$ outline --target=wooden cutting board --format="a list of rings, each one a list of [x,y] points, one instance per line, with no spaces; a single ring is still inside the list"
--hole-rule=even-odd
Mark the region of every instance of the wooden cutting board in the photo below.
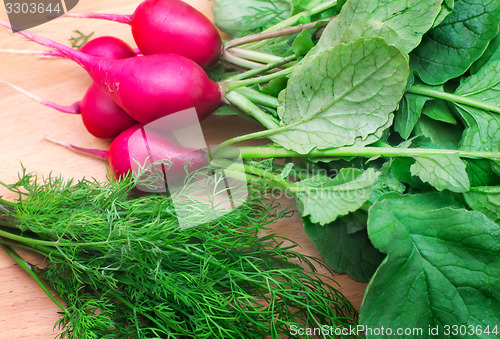
[[[76,154],[43,140],[45,135],[84,147],[105,149],[110,140],[100,140],[88,134],[84,128],[79,116],[60,113],[45,107],[10,89],[0,85],[0,181],[14,184],[23,165],[28,172],[35,172],[42,177],[51,173],[66,178],[77,178],[90,177],[105,180],[105,164],[101,161]],[[53,338],[58,332],[53,327],[58,318],[58,309],[31,278],[8,257],[4,251],[0,251],[0,339],[35,338]],[[80,100],[91,81],[86,73],[73,62],[59,59],[42,59],[32,56],[0,54],[0,80],[8,81],[29,91],[38,96],[63,104],[71,104]],[[94,36],[113,35],[122,39],[135,47],[128,25],[96,20],[58,18],[51,22],[35,28],[31,31],[64,44],[69,44],[68,39],[75,35],[74,29],[87,34],[94,32]],[[212,117],[203,123],[203,130],[208,141],[211,145],[242,133],[259,130],[259,126],[237,117]],[[301,253],[315,256],[319,255],[303,230],[300,218],[296,215],[271,225],[272,231],[283,234],[299,243]],[[72,12],[132,13],[140,1],[136,0],[108,0],[104,2],[81,0]],[[355,282],[344,274],[334,274],[334,279],[341,285],[340,289],[359,310],[366,284]],[[44,49],[39,46],[27,41],[22,37],[1,27],[0,32],[0,49]],[[211,2],[206,0],[190,0],[189,3],[212,19]],[[26,253],[24,257],[36,264],[42,263],[42,258]],[[0,195],[7,199],[15,199],[14,195],[0,186]],[[4,7],[0,5],[0,18],[5,21],[7,17]],[[330,275],[324,268],[319,270]],[[294,204],[291,200],[283,204]]]

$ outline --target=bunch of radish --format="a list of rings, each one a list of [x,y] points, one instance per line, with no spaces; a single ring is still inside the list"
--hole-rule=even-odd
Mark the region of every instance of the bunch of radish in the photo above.
[[[124,42],[112,37],[103,37],[89,41],[80,51],[23,30],[17,32],[29,40],[49,48],[50,55],[63,57],[74,61],[86,70],[93,81],[82,100],[71,106],[63,106],[36,97],[13,85],[9,85],[43,104],[67,113],[81,113],[84,125],[91,134],[100,138],[114,138],[107,152],[90,151],[86,153],[100,154],[107,159],[112,171],[118,178],[131,170],[134,163],[144,164],[149,159],[163,159],[167,156],[172,163],[172,171],[179,171],[179,166],[172,158],[178,158],[183,167],[187,161],[194,169],[206,164],[203,152],[182,147],[164,133],[158,133],[147,139],[142,126],[168,115],[192,108],[196,109],[199,120],[206,118],[223,103],[224,94],[220,85],[209,78],[204,69],[217,61],[223,47],[221,38],[215,26],[201,13],[181,0],[144,0],[131,15],[79,15],[83,17],[102,18],[130,24],[141,56]],[[0,21],[5,28],[13,28],[6,22]]]

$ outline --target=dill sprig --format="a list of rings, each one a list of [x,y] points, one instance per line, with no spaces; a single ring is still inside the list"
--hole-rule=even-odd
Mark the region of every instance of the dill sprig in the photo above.
[[[51,176],[39,181],[34,175],[24,172],[18,182],[7,187],[20,195],[14,204],[0,200],[0,242],[5,245],[20,246],[46,256],[47,265],[42,268],[31,265],[21,265],[28,269],[54,290],[64,302],[57,325],[62,330],[60,338],[256,338],[290,336],[290,326],[311,327],[329,326],[342,327],[356,324],[357,312],[347,299],[334,288],[335,281],[316,272],[317,260],[294,251],[297,243],[275,234],[259,236],[268,224],[281,216],[277,204],[263,197],[259,188],[251,188],[244,204],[210,222],[187,228],[180,227],[177,216],[179,205],[174,206],[172,198],[163,194],[141,194],[134,190],[134,179],[103,183],[86,179],[74,182]],[[192,213],[206,213],[198,205]]]

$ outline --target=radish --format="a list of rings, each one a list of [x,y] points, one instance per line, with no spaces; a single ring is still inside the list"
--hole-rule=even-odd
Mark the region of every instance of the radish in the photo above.
[[[96,57],[89,55],[45,38],[33,34],[25,30],[17,32],[32,41],[49,48],[56,50],[66,57],[76,62],[86,70],[99,88],[105,92],[116,103],[133,118],[141,123],[146,124],[167,115],[195,107],[200,120],[204,119],[214,111],[222,104],[223,92],[220,86],[211,80],[200,66],[191,60],[177,54],[156,54],[116,60]],[[0,24],[10,29],[10,24],[0,20]]]
[[[107,58],[112,59],[123,59],[132,57],[137,56],[137,52],[125,42],[118,38],[110,36],[102,36],[91,40],[84,44],[80,50],[82,52],[94,56]]]
[[[119,179],[130,173],[137,173],[141,167],[153,166],[155,170],[159,172],[162,179],[174,180],[184,178],[187,172],[193,171],[208,165],[208,161],[203,151],[184,147],[178,144],[172,134],[167,131],[159,130],[144,126],[141,124],[136,124],[118,135],[110,144],[108,151],[78,147],[70,144],[49,138],[46,139],[77,152],[92,156],[101,159],[105,159],[116,179]]]
[[[184,56],[204,67],[214,64],[222,53],[223,45],[219,32],[212,22],[200,12],[182,0],[144,0],[136,9],[132,15],[101,14],[97,13],[79,14],[68,13],[64,16],[71,17],[104,19],[129,24],[136,43],[140,50],[144,54],[172,53]]]
[[[82,122],[89,133],[96,137],[105,139],[109,138],[113,138],[123,131],[138,123],[133,119],[107,96],[103,91],[93,84],[89,88],[82,99],[80,101],[68,106],[60,105],[50,101],[42,99],[34,95],[19,87],[4,81],[0,80],[0,83],[8,86],[26,95],[30,98],[44,105],[65,113],[81,114]]]

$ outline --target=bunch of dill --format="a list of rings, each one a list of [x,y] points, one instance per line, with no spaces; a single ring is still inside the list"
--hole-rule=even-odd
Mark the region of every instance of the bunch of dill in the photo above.
[[[54,176],[38,181],[34,175],[23,172],[18,182],[7,187],[20,195],[15,202],[0,200],[0,242],[11,256],[22,266],[23,261],[10,246],[17,246],[46,256],[48,264],[43,268],[23,266],[48,294],[45,283],[55,290],[65,305],[52,298],[61,308],[61,317],[57,325],[63,330],[59,337],[76,338],[256,338],[290,336],[290,326],[310,327],[331,326],[337,328],[356,324],[357,312],[347,299],[332,286],[335,282],[317,273],[314,268],[315,259],[294,252],[295,243],[277,235],[259,236],[261,229],[280,216],[275,204],[263,198],[259,189],[251,188],[244,204],[211,222],[184,229],[179,225],[171,198],[160,194],[140,195],[134,189],[133,179],[105,183],[83,180],[74,183]],[[293,245],[286,247],[284,241]]]

